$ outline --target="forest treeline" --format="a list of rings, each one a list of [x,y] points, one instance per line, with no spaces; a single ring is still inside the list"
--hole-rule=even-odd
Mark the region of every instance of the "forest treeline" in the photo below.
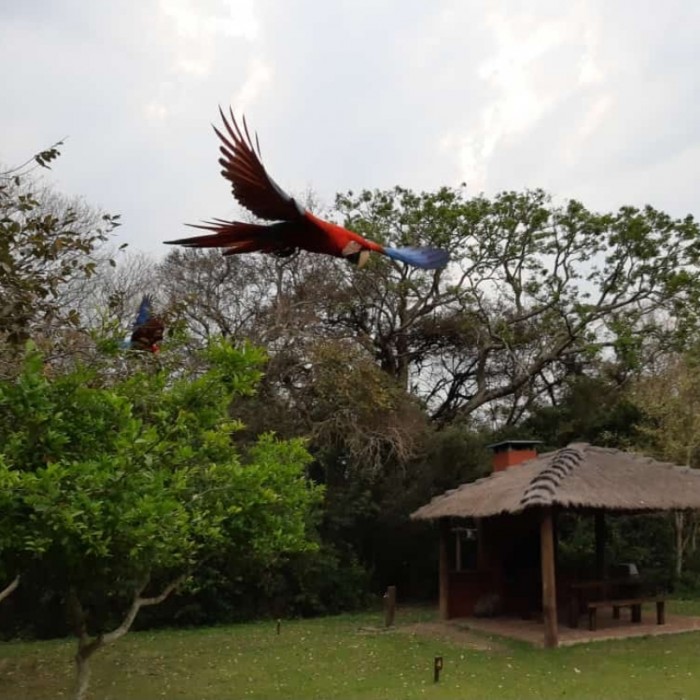
[[[473,196],[462,186],[421,193],[403,189],[340,194],[324,215],[374,240],[393,245],[432,245],[449,250],[452,262],[442,271],[420,271],[377,256],[359,270],[342,261],[304,253],[282,258],[173,249],[158,260],[114,246],[118,218],[44,188],[30,167],[0,175],[0,453],[5,494],[20,494],[0,514],[0,591],[21,575],[21,582],[0,604],[0,634],[47,637],[82,629],[86,638],[118,623],[130,600],[144,600],[147,584],[160,591],[183,576],[189,581],[157,606],[143,607],[136,625],[210,623],[264,616],[331,614],[375,602],[388,584],[397,585],[402,599],[428,599],[436,593],[436,536],[430,524],[410,522],[409,514],[436,494],[489,472],[488,444],[506,438],[536,439],[548,450],[576,440],[643,451],[658,458],[696,467],[700,462],[700,341],[698,334],[700,229],[692,216],[676,219],[648,205],[599,214],[572,200],[556,205],[543,190]],[[610,560],[632,561],[677,588],[695,589],[700,582],[696,513],[618,519],[611,525]],[[153,356],[119,350],[143,294],[151,293],[168,329],[160,353]],[[590,523],[570,523],[563,555],[582,562],[593,556]],[[92,586],[86,566],[105,580],[121,580],[120,587]],[[140,577],[148,561],[160,561],[159,578]],[[59,154],[52,148],[34,163],[43,166]],[[96,497],[79,500],[88,491],[110,506],[95,510]],[[169,493],[167,503],[155,492],[154,482]],[[113,562],[135,560],[131,569]]]

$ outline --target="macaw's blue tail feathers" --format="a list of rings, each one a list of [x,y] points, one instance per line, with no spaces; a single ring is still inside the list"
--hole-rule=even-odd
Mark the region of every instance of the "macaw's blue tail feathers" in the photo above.
[[[417,267],[424,269],[438,269],[444,267],[449,260],[449,253],[440,249],[425,247],[418,248],[414,247],[408,247],[396,248],[384,247],[384,254],[392,259]]]
[[[148,321],[152,314],[152,297],[146,293],[142,298],[134,325],[134,329],[144,325]]]

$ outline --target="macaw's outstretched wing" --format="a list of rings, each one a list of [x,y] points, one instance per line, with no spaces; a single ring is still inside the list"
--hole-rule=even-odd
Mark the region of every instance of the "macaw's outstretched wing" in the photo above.
[[[135,330],[144,325],[152,315],[152,297],[146,293],[142,298],[137,314],[136,318],[133,325],[133,329]]]
[[[144,295],[141,301],[130,339],[132,348],[147,349],[152,349],[163,339],[165,327],[163,321],[153,315],[152,304],[152,298],[148,295]]]
[[[222,142],[220,149],[222,157],[218,160],[222,167],[222,175],[231,182],[233,195],[238,202],[259,218],[267,220],[293,220],[303,215],[304,211],[295,200],[282,190],[266,171],[260,159],[260,150],[256,135],[255,147],[248,131],[245,118],[243,118],[243,130],[241,130],[230,108],[230,122],[220,107],[219,109],[225,128],[226,134],[214,127],[216,133]]]

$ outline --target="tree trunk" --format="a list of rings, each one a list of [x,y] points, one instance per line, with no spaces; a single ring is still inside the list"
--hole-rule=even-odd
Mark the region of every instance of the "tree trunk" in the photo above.
[[[111,632],[99,635],[91,640],[87,630],[87,618],[75,589],[70,589],[67,600],[68,612],[78,640],[78,650],[74,658],[76,665],[76,681],[75,700],[85,700],[90,681],[90,658],[100,647],[113,642],[125,635],[131,627],[141,607],[158,604],[167,598],[184,579],[184,574],[171,582],[160,595],[148,599],[141,596],[149,581],[148,576],[136,591],[130,608],[121,624]]]
[[[77,677],[76,682],[75,700],[85,700],[90,680],[90,674],[89,657],[83,657],[79,651],[75,656]]]
[[[70,588],[66,601],[69,619],[73,626],[75,635],[78,639],[78,649],[74,657],[76,668],[75,700],[85,700],[89,684],[90,676],[89,658],[103,643],[102,634],[93,640],[90,639],[87,629],[87,617],[75,588]]]

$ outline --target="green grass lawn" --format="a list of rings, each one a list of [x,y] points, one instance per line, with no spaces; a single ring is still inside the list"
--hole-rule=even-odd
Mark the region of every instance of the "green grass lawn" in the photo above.
[[[279,636],[273,621],[203,629],[132,633],[94,656],[91,699],[137,700],[164,697],[220,700],[231,698],[345,698],[349,699],[456,698],[700,698],[700,632],[590,644],[551,650],[536,649],[523,644],[498,640],[492,651],[479,651],[441,639],[394,632],[374,632],[366,629],[382,625],[380,612],[283,622]],[[0,643],[0,698],[34,700],[71,696],[73,677],[71,641]],[[434,610],[399,609],[397,624],[436,619]],[[671,602],[670,612],[700,615],[700,602]],[[444,656],[444,669],[439,684],[433,684],[433,656]]]

